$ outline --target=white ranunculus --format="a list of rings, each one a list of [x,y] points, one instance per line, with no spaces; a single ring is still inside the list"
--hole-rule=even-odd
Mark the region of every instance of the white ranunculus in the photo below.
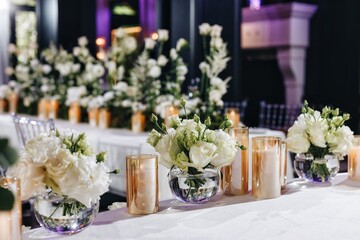
[[[45,190],[45,185],[44,181],[45,175],[45,168],[43,165],[39,165],[33,164],[32,160],[23,155],[17,162],[14,166],[10,167],[7,172],[7,175],[21,179],[21,199],[26,200],[33,196],[37,193],[39,193]]]
[[[145,49],[151,50],[154,49],[155,45],[156,45],[156,41],[152,40],[154,39],[149,38],[145,38]]]
[[[158,40],[161,41],[167,41],[169,38],[169,31],[165,29],[159,29],[158,32]]]
[[[353,133],[349,127],[347,126],[341,126],[341,127],[334,131],[330,131],[326,137],[326,140],[329,146],[329,151],[332,153],[337,154],[341,156],[343,156],[347,154],[352,146],[352,142],[353,138],[354,138]]]
[[[83,36],[79,38],[78,41],[78,45],[82,47],[85,47],[88,43],[88,39],[84,36]]]
[[[211,27],[210,36],[214,38],[219,38],[221,37],[222,27],[219,25],[216,24]]]
[[[161,155],[160,159],[160,163],[166,167],[170,169],[173,165],[173,159],[174,161],[176,157],[181,151],[181,150],[177,142],[177,141],[176,137],[175,139],[176,133],[175,129],[171,128],[167,129],[168,134],[164,136],[160,139],[155,147],[156,151]]]
[[[205,36],[209,35],[211,31],[212,28],[211,27],[208,23],[201,23],[203,24],[199,25],[199,29],[200,35]]]
[[[164,55],[160,55],[157,61],[157,64],[161,67],[165,66],[168,62],[168,60]]]
[[[217,147],[215,144],[202,141],[199,141],[199,142],[191,146],[189,153],[190,160],[192,164],[190,166],[197,168],[199,170],[201,170],[211,162],[212,162],[217,155],[216,154]]]
[[[152,67],[151,67],[147,75],[151,77],[152,78],[158,78],[161,74],[161,68],[158,66],[154,66]]]
[[[181,38],[177,41],[176,46],[176,50],[177,52],[181,51],[184,47],[186,47],[188,43],[184,38]]]
[[[215,133],[215,139],[214,143],[217,147],[214,158],[211,162],[212,165],[219,168],[228,165],[234,160],[236,152],[237,152],[237,144],[234,138],[233,138],[222,130],[216,130]]]

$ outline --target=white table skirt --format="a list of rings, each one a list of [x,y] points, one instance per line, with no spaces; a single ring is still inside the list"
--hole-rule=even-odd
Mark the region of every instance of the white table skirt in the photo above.
[[[128,215],[126,207],[98,214],[93,224],[82,232],[76,235],[63,237],[53,233],[48,232],[42,228],[32,230],[23,234],[23,240],[34,239],[67,239],[71,240],[114,239],[214,239],[290,240],[312,240],[359,239],[360,233],[359,223],[360,219],[360,183],[348,180],[346,173],[337,175],[332,183],[318,184],[306,183],[298,180],[288,185],[282,196],[276,199],[256,200],[250,194],[242,196],[228,197],[219,194],[206,204],[196,205],[188,205],[169,200],[160,202],[160,212],[150,215],[136,216]]]
[[[104,150],[108,152],[108,159],[106,162],[110,169],[120,169],[120,174],[111,176],[112,180],[110,187],[110,191],[124,196],[126,195],[126,167],[125,156],[129,154],[138,154],[143,153],[152,154],[156,154],[155,149],[150,145],[146,143],[146,139],[149,133],[134,133],[127,129],[116,129],[112,128],[108,129],[102,129],[91,127],[88,123],[72,124],[68,121],[59,119],[54,121],[57,128],[69,128],[74,129],[80,132],[85,132],[89,143],[97,151]],[[8,137],[12,145],[15,147],[19,146],[15,129],[11,116],[8,114],[0,114],[0,137]],[[276,136],[284,139],[285,135],[283,132],[266,129],[250,129],[249,152],[249,187],[251,187],[251,138],[257,136]],[[159,169],[159,181],[160,199],[163,200],[173,198],[168,184],[167,177],[168,170],[160,164]],[[287,176],[288,180],[293,180],[293,173],[290,159],[287,165]],[[30,116],[31,118],[35,118],[34,116]]]

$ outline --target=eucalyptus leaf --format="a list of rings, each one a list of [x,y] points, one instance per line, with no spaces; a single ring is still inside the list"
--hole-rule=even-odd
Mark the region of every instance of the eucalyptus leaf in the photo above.
[[[2,187],[0,187],[0,211],[8,211],[12,209],[14,205],[15,200],[14,196],[11,191]]]

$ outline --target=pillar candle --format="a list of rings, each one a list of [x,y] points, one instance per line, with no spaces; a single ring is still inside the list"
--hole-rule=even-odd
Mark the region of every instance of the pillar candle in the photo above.
[[[0,113],[4,113],[6,108],[6,100],[1,98],[0,101]]]
[[[169,126],[169,120],[168,118],[174,115],[179,115],[179,108],[175,106],[171,105],[170,107],[169,105],[166,109],[166,112],[164,122],[166,126]]]
[[[348,156],[348,178],[352,180],[359,181],[360,181],[360,146],[353,146],[350,150]]]
[[[101,108],[99,111],[99,127],[103,129],[111,127],[110,126],[111,119],[111,115],[110,111],[104,108]]]
[[[47,98],[42,98],[38,103],[38,118],[43,119],[43,120],[48,118],[50,107],[50,100],[46,99]]]
[[[49,108],[48,118],[55,119],[57,118],[59,109],[59,104],[58,100],[54,99],[53,99],[51,100],[50,101],[50,110]]]
[[[98,126],[99,118],[99,109],[97,108],[93,108],[88,111],[88,113],[89,123],[91,127],[96,127]]]
[[[18,100],[18,96],[17,93],[13,92],[11,93],[10,93],[8,97],[9,107],[9,112],[12,113],[16,113],[17,111]]]
[[[75,124],[75,123],[79,123],[81,119],[81,110],[80,105],[76,102],[72,102],[74,103],[71,103],[69,110],[69,119],[70,123]]]
[[[133,114],[131,120],[131,127],[132,131],[137,133],[142,132],[144,131],[145,127],[145,117],[143,113],[139,111]]]

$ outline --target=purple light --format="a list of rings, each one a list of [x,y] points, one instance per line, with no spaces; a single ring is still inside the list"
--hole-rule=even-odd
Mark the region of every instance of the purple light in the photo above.
[[[156,21],[156,0],[139,0],[140,20],[140,25],[141,23],[143,37],[149,37],[151,33],[156,31],[157,30]]]
[[[97,37],[104,37],[106,41],[106,44],[109,45],[110,43],[110,9],[108,5],[107,0],[97,0],[96,20],[96,27]]]
[[[261,2],[263,1],[259,0],[249,0],[249,8],[252,10],[259,10],[261,7]]]

